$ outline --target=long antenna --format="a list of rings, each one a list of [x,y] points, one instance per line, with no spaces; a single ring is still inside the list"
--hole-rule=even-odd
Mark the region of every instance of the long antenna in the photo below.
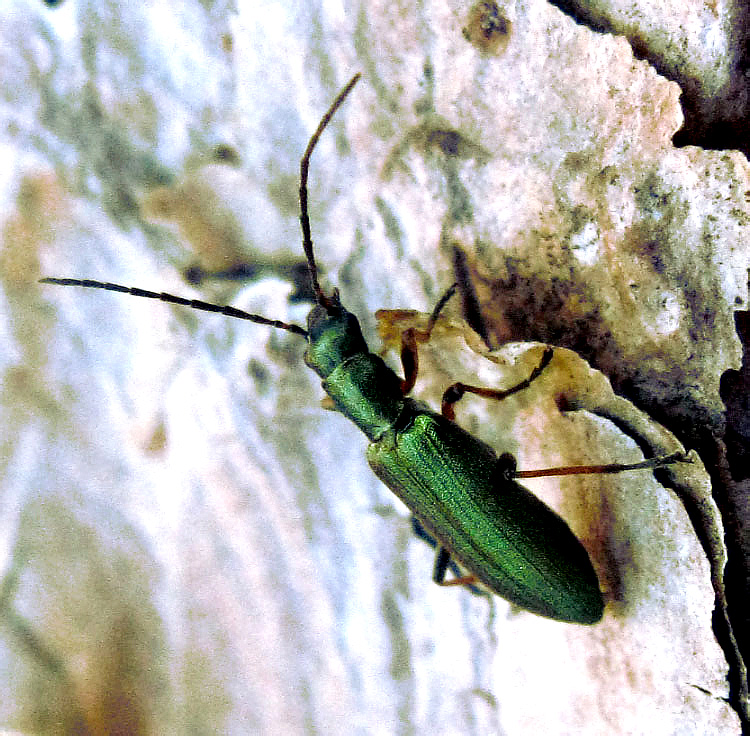
[[[216,304],[199,300],[188,299],[163,292],[154,292],[135,287],[130,287],[108,282],[103,282],[87,279],[61,278],[53,278],[47,277],[39,280],[40,283],[68,286],[74,286],[100,289],[129,294],[135,296],[149,298],[189,307],[194,309],[217,313],[236,318],[285,330],[305,337],[309,334],[305,329],[297,325],[270,319],[229,306]]]
[[[139,288],[88,279],[62,278],[46,278],[39,279],[39,283],[100,289],[158,300],[199,310],[216,313],[288,331],[307,338],[309,332],[300,326],[252,314],[230,306],[216,304],[200,300],[188,299],[164,292],[155,292]],[[310,159],[313,151],[322,133],[339,107],[362,75],[358,72],[337,96],[323,117],[308,143],[300,163],[300,219],[303,237],[303,247],[307,261],[312,285],[317,303],[327,309],[334,309],[337,304],[323,293],[318,280],[317,267],[314,256],[308,212],[308,197],[307,182]]]
[[[314,256],[308,211],[308,197],[307,182],[310,159],[314,149],[322,133],[337,110],[362,75],[358,72],[341,91],[319,123],[318,127],[311,137],[309,141],[300,163],[300,186],[299,190],[300,210],[300,220],[303,237],[303,249],[307,259],[311,282],[318,304],[329,309],[335,306],[331,299],[324,294],[319,284],[317,267]]]

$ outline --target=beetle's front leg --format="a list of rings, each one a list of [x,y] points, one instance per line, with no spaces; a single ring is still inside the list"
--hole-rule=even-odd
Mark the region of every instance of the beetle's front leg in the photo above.
[[[425,329],[409,328],[401,332],[401,349],[400,353],[404,374],[404,378],[401,383],[401,390],[404,395],[409,394],[415,385],[418,373],[418,344],[428,341],[439,316],[444,307],[458,288],[455,282],[443,295],[436,305],[431,314]]]

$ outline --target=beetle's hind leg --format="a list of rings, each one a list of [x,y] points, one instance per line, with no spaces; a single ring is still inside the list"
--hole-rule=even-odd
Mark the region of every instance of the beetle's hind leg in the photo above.
[[[473,575],[461,575],[458,567],[452,559],[449,551],[444,547],[438,544],[437,546],[432,576],[432,581],[441,586],[453,586],[460,585],[468,587],[473,594],[483,595],[486,593],[475,586],[479,581],[477,577]],[[455,577],[447,580],[445,578],[449,569]]]
[[[476,586],[478,579],[472,575],[463,575],[459,567],[451,558],[449,551],[440,545],[435,539],[424,527],[418,518],[412,514],[411,523],[414,535],[428,544],[436,551],[432,577],[432,581],[442,586],[465,585],[473,595],[488,596],[488,592]],[[454,576],[450,580],[445,580],[448,571]]]

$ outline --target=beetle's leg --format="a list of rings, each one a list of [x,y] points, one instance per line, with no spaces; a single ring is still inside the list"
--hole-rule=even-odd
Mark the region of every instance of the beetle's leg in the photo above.
[[[680,462],[691,463],[692,461],[689,456],[682,452],[676,452],[669,455],[650,458],[639,462],[627,464],[619,464],[615,463],[599,465],[571,466],[554,467],[540,470],[520,471],[512,471],[511,478],[528,478],[582,474],[608,474],[641,469],[653,469]]]
[[[500,400],[528,387],[543,371],[552,359],[553,351],[552,347],[546,347],[539,364],[525,380],[508,389],[495,389],[468,385],[458,382],[448,387],[443,395],[441,409],[442,414],[452,422],[455,418],[455,404],[467,393],[471,393],[491,399]]]
[[[441,312],[458,287],[455,282],[442,296],[431,313],[426,329],[421,330],[416,328],[409,328],[401,334],[401,359],[405,378],[401,381],[401,390],[404,395],[409,394],[415,385],[418,373],[418,344],[427,342]]]
[[[451,564],[451,557],[449,551],[440,545],[438,545],[433,569],[432,580],[439,585],[443,586],[464,585],[473,586],[480,581],[473,575],[468,575],[445,580],[445,576]]]
[[[487,591],[479,588],[473,584],[479,581],[472,576],[462,576],[458,565],[452,560],[448,551],[440,545],[436,540],[424,527],[416,515],[411,515],[411,523],[413,534],[437,551],[432,576],[433,581],[440,585],[466,584],[472,594],[488,597]],[[446,582],[444,578],[449,570],[455,577]],[[457,583],[453,580],[460,581]]]

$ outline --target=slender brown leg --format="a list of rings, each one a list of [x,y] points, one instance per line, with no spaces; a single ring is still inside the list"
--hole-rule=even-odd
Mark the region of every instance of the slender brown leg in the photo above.
[[[680,462],[691,462],[688,456],[680,451],[666,456],[650,458],[636,463],[623,464],[615,463],[595,465],[565,466],[537,470],[517,471],[514,458],[509,452],[499,456],[497,462],[497,473],[508,480],[515,478],[530,478],[582,474],[608,474],[643,469],[653,469]],[[553,349],[549,347],[544,350],[540,363],[527,378],[509,389],[501,390],[467,385],[459,382],[452,385],[444,392],[441,409],[443,416],[452,421],[455,421],[455,405],[467,392],[497,400],[501,400],[529,386],[543,371],[552,359]]]
[[[446,581],[445,578],[451,559],[450,554],[444,547],[438,545],[434,563],[432,579],[436,583],[442,586],[465,585],[474,585],[479,582],[475,575],[468,575],[451,579]]]
[[[542,356],[540,363],[525,380],[508,389],[495,389],[468,385],[458,382],[448,387],[443,395],[441,410],[442,414],[451,421],[455,421],[455,405],[466,393],[470,393],[497,400],[501,400],[529,386],[543,371],[552,359],[553,351],[552,347],[547,347]]]
[[[680,462],[688,463],[692,462],[686,454],[681,452],[677,452],[669,455],[651,458],[636,463],[622,464],[615,463],[598,465],[553,467],[548,469],[524,471],[513,471],[511,477],[518,478],[528,478],[582,474],[607,474],[623,472],[628,470],[653,469]]]
[[[405,378],[401,381],[401,390],[404,395],[409,394],[414,387],[418,374],[418,344],[427,342],[436,323],[440,313],[456,290],[458,284],[454,283],[442,296],[431,313],[427,326],[424,330],[410,328],[404,331],[401,336],[401,359]]]

